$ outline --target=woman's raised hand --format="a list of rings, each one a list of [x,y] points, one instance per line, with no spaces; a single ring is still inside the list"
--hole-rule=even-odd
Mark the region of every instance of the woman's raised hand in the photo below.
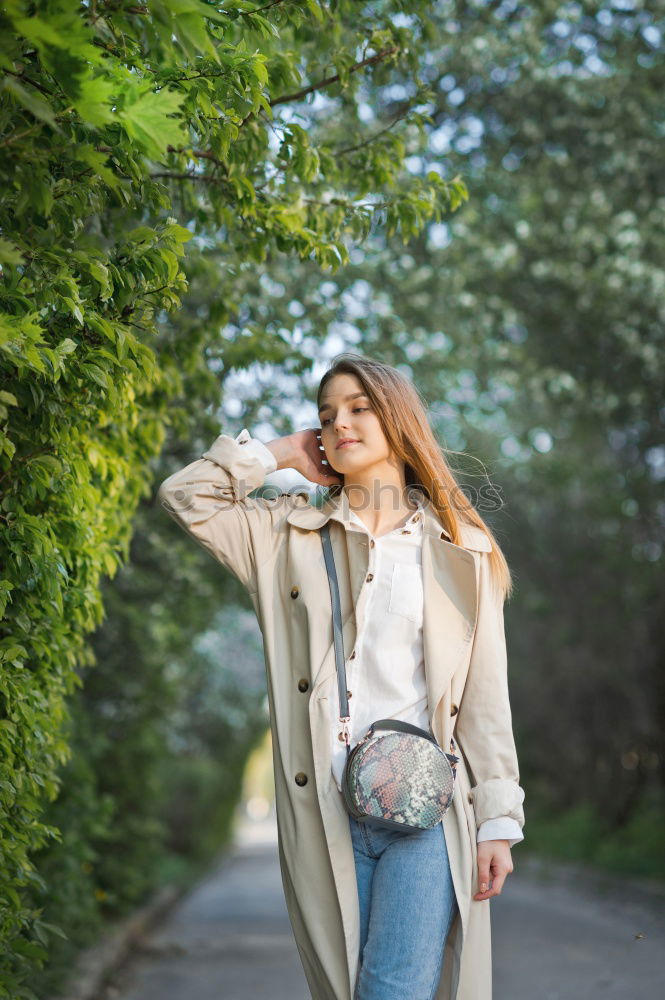
[[[308,481],[325,486],[329,486],[343,482],[343,477],[332,469],[328,463],[321,445],[320,428],[309,428],[291,435],[295,448],[294,454],[296,463],[293,467],[305,477]]]
[[[320,428],[309,428],[269,442],[266,445],[276,458],[278,469],[293,468],[304,476],[308,481],[325,486],[331,486],[343,482],[343,477],[332,469],[326,461],[325,454],[321,447]]]

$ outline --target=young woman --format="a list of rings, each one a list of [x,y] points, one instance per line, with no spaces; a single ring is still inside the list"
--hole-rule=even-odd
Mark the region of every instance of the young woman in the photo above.
[[[508,694],[503,604],[511,589],[510,571],[493,535],[457,483],[429,425],[426,409],[415,387],[394,368],[356,354],[342,354],[323,376],[318,391],[320,425],[263,444],[243,429],[236,438],[221,433],[208,452],[161,483],[158,497],[169,514],[242,582],[251,597],[263,635],[273,747],[280,866],[287,905],[300,957],[314,1000],[492,1000],[489,900],[500,892],[512,868],[511,847],[523,837],[524,816]],[[330,593],[319,531],[328,522],[339,581],[352,747],[376,718],[403,719],[433,732],[439,745],[460,757],[452,802],[441,823],[429,830],[406,832],[355,821],[346,811],[339,786],[347,750],[341,732]],[[294,468],[310,482],[329,488],[320,507],[298,492],[250,498],[271,471]]]

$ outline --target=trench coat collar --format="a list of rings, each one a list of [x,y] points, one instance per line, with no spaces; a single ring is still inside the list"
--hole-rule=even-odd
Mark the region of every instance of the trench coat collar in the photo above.
[[[326,498],[319,508],[310,504],[296,507],[287,517],[288,522],[298,527],[313,530],[318,530],[331,519],[338,520],[347,527],[355,525],[349,515],[350,509],[346,492],[342,490]],[[443,526],[430,500],[425,497],[417,502],[423,514],[423,529],[426,535],[444,540],[453,545],[450,534]],[[491,542],[483,530],[473,525],[465,524],[460,527],[462,547],[482,551],[491,551]]]
[[[429,499],[425,497],[422,502],[423,526],[422,560],[424,593],[423,614],[423,651],[427,687],[430,725],[439,745],[443,747],[450,737],[450,707],[447,701],[451,678],[464,658],[474,633],[478,610],[478,578],[475,559],[470,550],[491,551],[491,540],[481,528],[471,525],[462,525],[460,530],[462,545],[454,544],[439,519]],[[319,508],[309,505],[296,507],[286,518],[289,523],[301,529],[317,530],[330,520],[336,520],[352,530],[346,532],[352,569],[353,607],[367,567],[366,535],[349,517],[349,508],[345,492],[341,490],[336,494],[327,498]],[[326,684],[336,677],[334,646],[331,642],[325,656],[313,676],[313,697],[325,697]],[[345,648],[347,652],[347,637],[355,641],[355,610],[351,618],[343,623]]]
[[[341,489],[339,492],[327,498],[320,507],[310,506],[297,508],[288,515],[287,520],[298,527],[314,530],[318,530],[331,519],[339,521],[347,528],[355,530],[359,527],[356,522],[351,516],[351,510],[346,492]],[[423,525],[427,526],[427,517],[424,503],[418,498],[417,505],[423,517]],[[438,524],[437,533],[442,532],[442,526]]]

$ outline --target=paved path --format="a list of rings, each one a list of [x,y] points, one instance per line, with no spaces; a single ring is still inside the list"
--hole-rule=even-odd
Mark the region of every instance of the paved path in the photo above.
[[[235,850],[177,904],[163,925],[151,934],[121,975],[117,975],[103,1000],[252,1000],[311,1000],[287,914],[280,877],[275,824],[267,821],[262,823],[242,823],[237,826]]]
[[[665,957],[665,893],[632,885],[618,889],[615,882],[581,874],[578,870],[557,866],[555,878],[546,865],[520,858],[518,846],[514,852],[516,867],[501,897],[492,901],[494,1000],[652,1000],[663,995],[663,968]],[[285,907],[279,871],[275,826],[269,822],[250,824],[239,824],[235,851],[183,898],[160,928],[152,933],[107,990],[103,1000],[264,1000],[310,1000]]]
[[[575,866],[551,868],[542,862],[519,861],[517,846],[513,853],[515,868],[502,895],[492,902],[494,1000],[642,1000],[654,1000],[664,992],[663,968],[665,961],[665,891],[661,888],[648,889],[635,883],[583,873]]]

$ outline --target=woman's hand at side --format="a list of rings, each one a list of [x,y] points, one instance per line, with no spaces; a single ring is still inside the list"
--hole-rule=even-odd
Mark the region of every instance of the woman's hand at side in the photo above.
[[[506,876],[513,871],[511,850],[507,839],[481,841],[477,846],[478,870],[478,879],[479,891],[473,896],[473,900],[485,900],[501,893]],[[492,882],[490,889],[490,878]]]
[[[325,486],[330,486],[343,482],[342,476],[334,471],[326,462],[320,439],[320,428],[310,428],[282,437],[267,442],[266,446],[272,453],[277,461],[277,469],[292,468],[305,477],[308,481]]]

